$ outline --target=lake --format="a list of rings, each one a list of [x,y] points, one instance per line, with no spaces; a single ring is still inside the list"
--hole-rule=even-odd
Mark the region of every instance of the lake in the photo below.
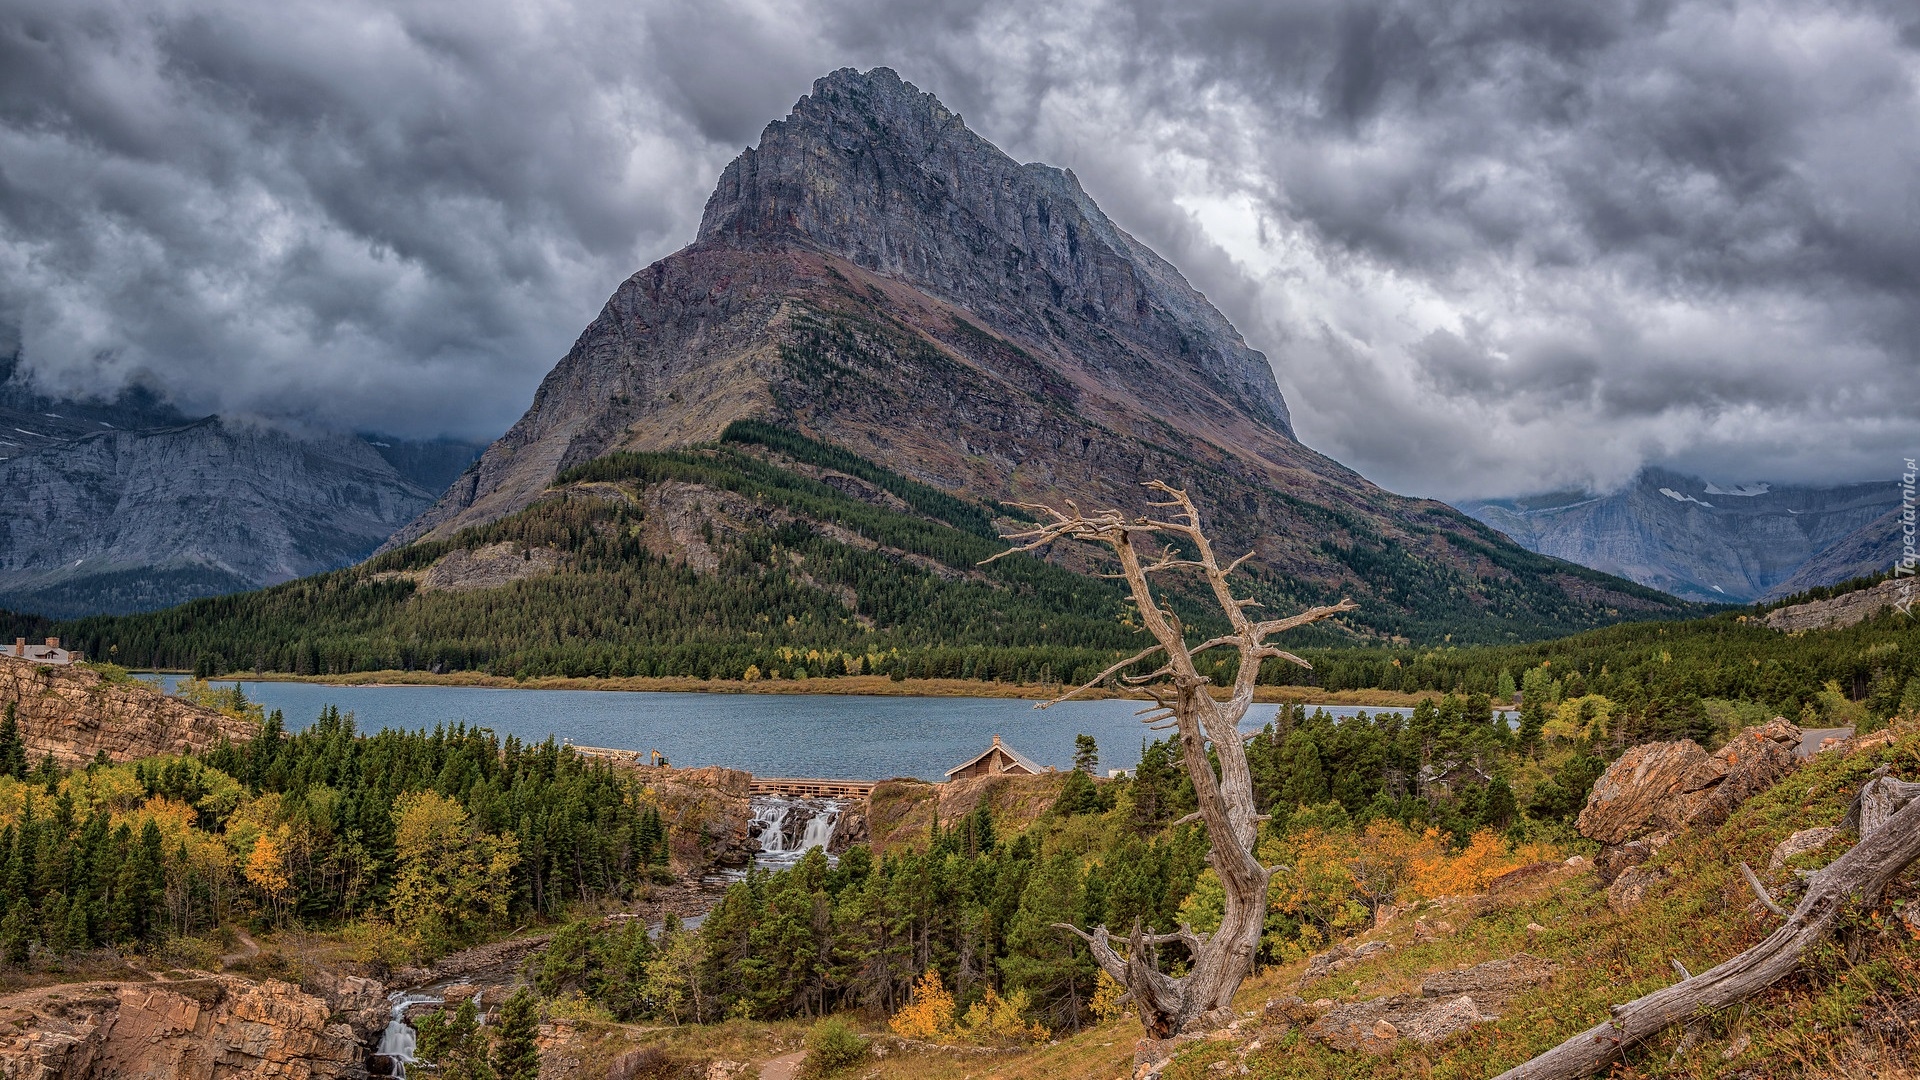
[[[329,704],[352,713],[361,729],[411,729],[464,722],[532,743],[551,737],[584,745],[663,753],[676,766],[722,765],[762,775],[870,780],[905,776],[938,782],[947,771],[986,749],[994,734],[1041,766],[1071,767],[1077,733],[1091,734],[1098,741],[1101,770],[1136,766],[1143,738],[1159,739],[1167,733],[1149,730],[1132,714],[1146,703],[1124,700],[1073,701],[1038,711],[1030,701],[980,698],[745,694],[505,689],[441,686],[352,686],[240,680],[249,699],[281,712],[290,731],[306,726]],[[1256,705],[1248,713],[1245,729],[1257,730],[1273,719],[1278,706]],[[1337,717],[1383,710],[1348,706],[1324,706]],[[164,676],[169,691],[181,676]]]

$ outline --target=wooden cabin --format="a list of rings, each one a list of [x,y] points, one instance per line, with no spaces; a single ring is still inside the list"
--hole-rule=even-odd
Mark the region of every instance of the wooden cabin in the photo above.
[[[995,775],[1036,775],[1053,770],[1042,768],[1023,755],[1004,744],[1000,736],[996,734],[990,747],[974,758],[947,772],[946,779],[953,780]]]

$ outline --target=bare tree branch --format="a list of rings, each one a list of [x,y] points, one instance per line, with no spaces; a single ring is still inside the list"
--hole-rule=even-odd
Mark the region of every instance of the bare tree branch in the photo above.
[[[1034,707],[1042,709],[1058,704],[1095,687],[1117,672],[1163,649],[1163,645],[1157,644],[1109,667],[1089,681],[1066,693]]]
[[[1789,913],[1776,902],[1751,868],[1746,862],[1742,861],[1739,865],[1747,883],[1763,905],[1773,913],[1783,918],[1789,917]]]

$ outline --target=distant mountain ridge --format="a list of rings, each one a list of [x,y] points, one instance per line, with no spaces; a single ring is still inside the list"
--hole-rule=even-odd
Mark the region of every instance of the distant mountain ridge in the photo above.
[[[0,363],[0,607],[56,617],[156,609],[199,597],[248,590],[357,562],[432,501],[439,488],[424,486],[459,470],[474,453],[471,444],[364,439],[343,435],[294,436],[279,430],[209,417],[191,418],[138,389],[109,402],[50,399],[23,382],[10,359]]]
[[[1687,599],[1736,603],[1777,598],[1888,568],[1898,550],[1898,491],[1890,484],[1867,483],[1830,487],[1775,485],[1764,483],[1720,484],[1668,470],[1647,467],[1619,491],[1604,495],[1565,491],[1520,499],[1466,501],[1459,507],[1533,551],[1611,573]]]
[[[722,172],[694,243],[627,279],[539,387],[527,412],[429,511],[391,538],[383,552],[489,525],[552,497],[557,476],[615,452],[667,452],[714,441],[735,422],[766,422],[837,447],[921,483],[977,501],[1062,501],[1145,510],[1141,481],[1166,478],[1193,490],[1221,544],[1256,553],[1250,567],[1275,605],[1351,595],[1362,605],[1352,624],[1364,634],[1437,640],[1469,621],[1482,633],[1530,636],[1686,610],[1661,594],[1527,553],[1445,504],[1393,495],[1298,442],[1271,366],[1178,271],[1108,219],[1069,171],[1013,161],[930,96],[881,69],[832,72]]]

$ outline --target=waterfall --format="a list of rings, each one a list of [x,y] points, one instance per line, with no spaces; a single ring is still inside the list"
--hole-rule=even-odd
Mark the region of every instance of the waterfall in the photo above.
[[[752,798],[749,835],[758,839],[761,848],[754,862],[764,869],[778,870],[790,868],[810,849],[828,847],[846,801],[841,799],[804,798],[776,795],[759,795]]]
[[[390,1024],[384,1029],[376,1054],[388,1057],[392,1064],[392,1076],[404,1080],[407,1065],[415,1060],[416,1032],[404,1019],[406,1009],[415,1004],[444,1004],[444,998],[402,992],[397,992],[388,998],[392,1003]]]
[[[808,821],[803,835],[801,851],[814,848],[825,848],[831,841],[840,811],[840,804],[835,802],[823,808]]]
[[[787,815],[793,804],[789,800],[776,796],[758,796],[751,801],[752,816],[749,828],[749,835],[759,838],[761,854],[766,855],[778,855],[786,852],[785,828]]]

